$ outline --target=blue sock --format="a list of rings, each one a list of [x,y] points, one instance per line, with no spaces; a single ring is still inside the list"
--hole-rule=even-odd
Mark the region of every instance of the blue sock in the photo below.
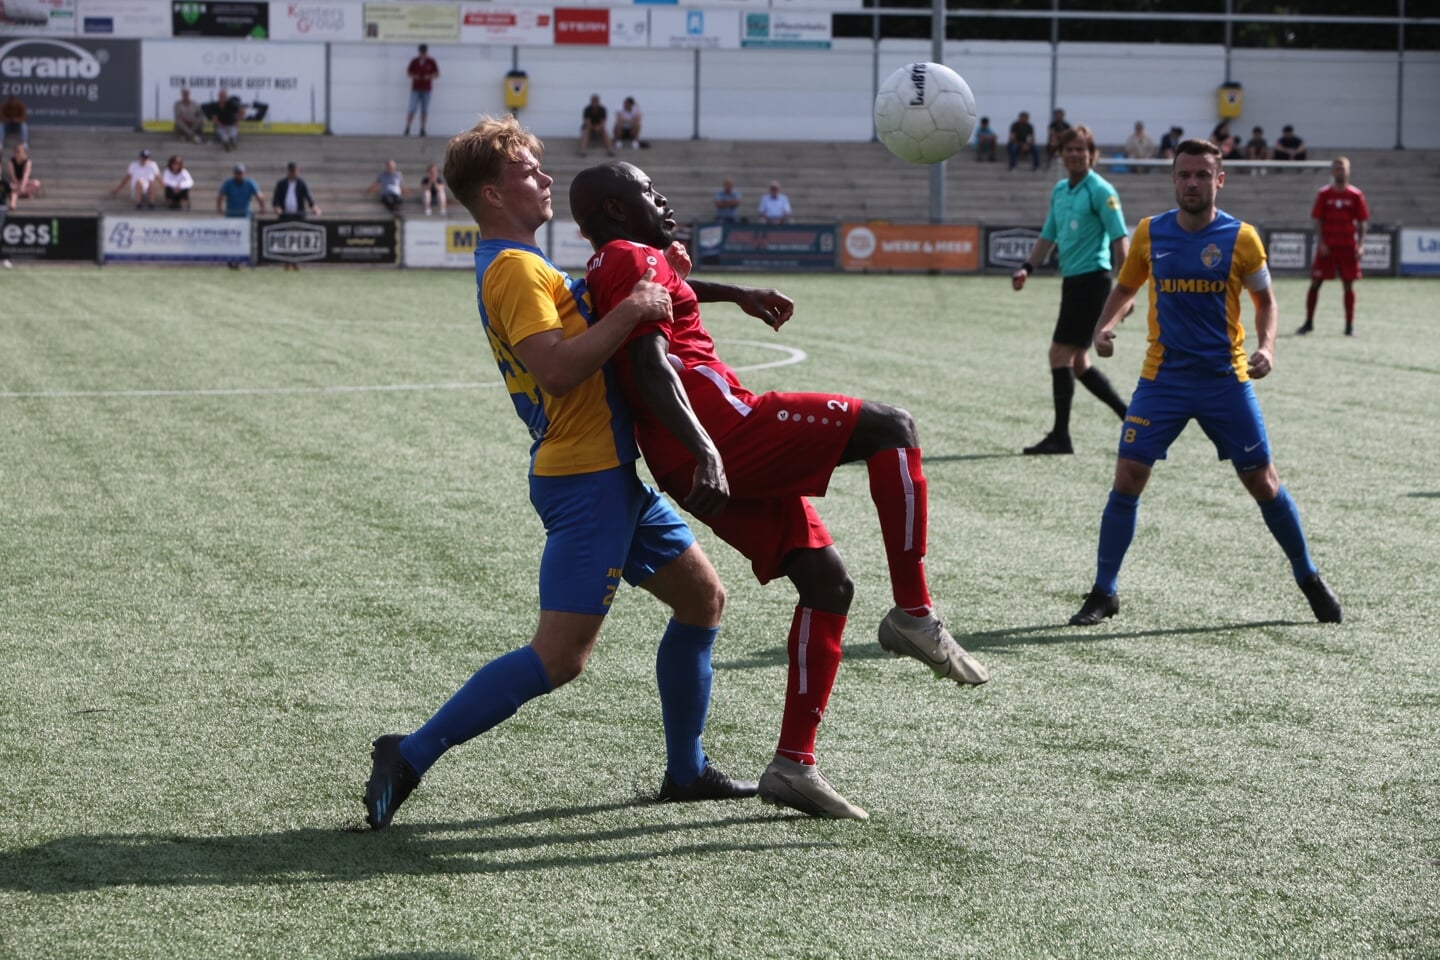
[[[416,772],[423,775],[444,752],[473,738],[512,716],[525,703],[552,690],[539,656],[529,645],[508,652],[484,665],[419,729],[402,740],[399,746],[401,754]]]
[[[711,658],[713,644],[718,634],[718,627],[702,627],[684,624],[672,619],[662,637],[657,654],[656,669],[667,755],[667,771],[675,783],[684,786],[696,780],[704,768],[706,760],[701,741],[710,702],[713,673]]]
[[[1294,576],[1298,583],[1318,571],[1309,554],[1298,511],[1286,488],[1281,485],[1277,497],[1270,501],[1258,503],[1263,518],[1272,534],[1283,550],[1291,564]]]
[[[1136,529],[1139,497],[1120,493],[1112,489],[1102,515],[1097,556],[1097,570],[1095,586],[1107,595],[1117,594],[1119,571]]]

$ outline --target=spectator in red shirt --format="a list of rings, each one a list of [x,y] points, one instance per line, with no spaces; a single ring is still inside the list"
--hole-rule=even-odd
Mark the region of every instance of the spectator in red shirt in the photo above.
[[[411,81],[411,89],[404,135],[409,136],[412,122],[417,109],[420,114],[419,136],[426,137],[426,125],[433,82],[441,76],[437,61],[428,55],[428,46],[422,43],[418,48],[418,55],[409,62],[407,74]]]
[[[1353,336],[1355,296],[1352,283],[1361,277],[1360,258],[1370,216],[1363,191],[1349,183],[1350,165],[1348,158],[1341,156],[1332,162],[1333,182],[1318,191],[1311,214],[1317,236],[1317,245],[1311,273],[1312,282],[1306,296],[1306,320],[1296,333],[1303,335],[1312,332],[1319,290],[1324,280],[1334,278],[1338,272],[1342,282],[1345,319],[1345,335]]]

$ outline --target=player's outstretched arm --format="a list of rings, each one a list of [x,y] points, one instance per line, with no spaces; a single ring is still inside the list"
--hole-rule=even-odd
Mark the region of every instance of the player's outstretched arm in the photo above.
[[[646,405],[650,407],[667,430],[676,437],[697,462],[691,490],[683,505],[693,513],[703,516],[720,512],[728,502],[729,491],[722,461],[712,440],[695,415],[683,386],[668,358],[668,342],[660,333],[639,336],[626,347],[632,366],[632,375]]]
[[[668,292],[664,287],[653,282],[654,270],[650,268],[635,285],[630,295],[618,303],[601,319],[576,336],[565,339],[558,328],[531,336],[514,345],[515,352],[543,392],[555,397],[563,396],[595,373],[620,347],[640,322],[670,320],[672,307]]]
[[[1132,309],[1137,290],[1118,282],[1113,287],[1102,310],[1094,335],[1094,343],[1097,354],[1102,357],[1113,356],[1115,335],[1114,329]]]
[[[735,304],[748,314],[761,320],[774,329],[778,329],[793,316],[794,301],[774,288],[755,288],[707,281],[693,280],[688,282],[700,302],[729,302]]]

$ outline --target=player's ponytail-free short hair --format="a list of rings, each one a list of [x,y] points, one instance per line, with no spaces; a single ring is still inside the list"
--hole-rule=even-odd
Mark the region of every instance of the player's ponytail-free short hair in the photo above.
[[[499,182],[503,175],[505,164],[518,158],[526,148],[538,159],[543,155],[543,145],[535,135],[520,125],[512,114],[500,118],[484,117],[471,129],[455,136],[447,144],[444,161],[444,178],[453,193],[467,209],[473,209],[472,202],[475,194],[482,186]]]
[[[1223,152],[1217,145],[1210,141],[1202,138],[1191,138],[1183,141],[1176,147],[1175,154],[1176,158],[1182,155],[1199,156],[1214,156],[1217,169],[1222,168],[1223,158]]]
[[[1078,124],[1064,131],[1058,139],[1058,146],[1062,151],[1071,143],[1077,140],[1083,142],[1089,155],[1089,164],[1093,167],[1099,155],[1099,148],[1089,127],[1083,124]]]

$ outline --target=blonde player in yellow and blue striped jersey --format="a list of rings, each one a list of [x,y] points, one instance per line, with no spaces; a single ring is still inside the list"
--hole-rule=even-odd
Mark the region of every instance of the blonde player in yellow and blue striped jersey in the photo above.
[[[584,284],[559,271],[536,245],[536,230],[551,218],[551,178],[540,168],[541,143],[512,118],[487,119],[452,139],[446,150],[445,180],[481,228],[475,257],[480,317],[513,404],[532,436],[529,496],[547,531],[539,578],[540,616],[532,642],[483,665],[424,725],[409,735],[387,734],[374,741],[372,772],[363,797],[370,827],[381,830],[439,756],[508,718],[523,704],[568,682],[582,671],[622,579],[650,592],[674,610],[657,652],[657,676],[668,760],[659,800],[690,801],[754,796],[757,783],[733,780],[709,763],[700,744],[710,698],[711,654],[725,598],[718,576],[673,506],[637,478],[633,426],[606,362],[638,323],[669,317],[670,295],[647,274],[604,319],[595,319]],[[729,492],[717,453],[696,483],[702,511],[722,509]]]

